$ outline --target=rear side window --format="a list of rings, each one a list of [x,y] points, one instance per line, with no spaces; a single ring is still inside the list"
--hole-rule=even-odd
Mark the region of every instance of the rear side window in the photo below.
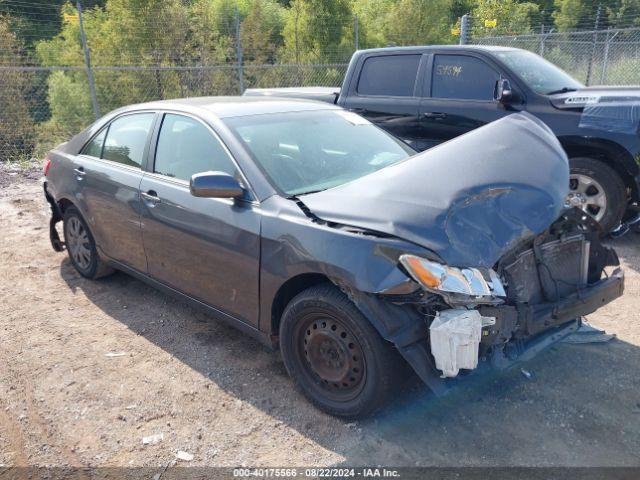
[[[499,74],[483,61],[474,57],[459,55],[435,55],[432,77],[432,97],[437,98],[479,100],[494,100],[496,83],[499,78]]]
[[[101,132],[96,135],[90,142],[88,142],[82,150],[81,153],[82,154],[98,158],[100,158],[102,153],[102,149],[106,135],[107,130],[105,127]]]
[[[126,115],[115,120],[111,123],[108,129],[101,158],[127,165],[137,167],[141,166],[147,139],[153,123],[155,113],[141,113]]]
[[[359,80],[357,90],[360,95],[409,96],[413,96],[415,82],[421,55],[391,55],[387,56],[371,57],[365,60]]]
[[[159,135],[155,158],[154,172],[170,177],[189,181],[193,174],[209,171],[218,171],[233,175],[237,174],[235,165],[219,140],[213,135],[211,131],[200,122],[192,118],[174,114],[165,114]]]

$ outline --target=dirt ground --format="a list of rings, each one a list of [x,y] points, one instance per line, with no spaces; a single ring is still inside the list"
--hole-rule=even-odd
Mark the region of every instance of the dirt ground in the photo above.
[[[557,345],[526,365],[532,376],[528,379],[517,369],[490,381],[460,390],[438,400],[421,388],[413,388],[376,419],[346,423],[314,410],[296,390],[285,371],[278,352],[270,352],[255,341],[122,273],[99,281],[85,281],[72,268],[66,256],[50,249],[47,232],[48,214],[37,173],[0,170],[0,466],[172,466],[179,450],[193,455],[193,466],[307,466],[346,465],[441,466],[640,466],[640,234],[630,234],[614,243],[626,267],[626,292],[623,298],[588,317],[590,322],[618,336],[608,344]],[[142,437],[163,434],[159,443],[144,445]]]

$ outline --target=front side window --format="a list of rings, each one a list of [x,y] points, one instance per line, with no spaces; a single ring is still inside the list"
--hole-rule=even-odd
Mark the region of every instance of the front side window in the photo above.
[[[539,94],[551,94],[565,90],[577,90],[585,86],[573,78],[568,74],[550,62],[531,52],[519,50],[511,50],[509,51],[502,51],[495,54],[499,58],[534,91]]]
[[[494,99],[496,84],[499,78],[499,74],[483,61],[475,57],[460,55],[436,55],[434,60],[432,76],[432,98],[475,100],[490,100]]]
[[[189,117],[173,114],[165,114],[159,135],[155,158],[154,172],[170,177],[188,181],[193,174],[209,171],[217,171],[235,175],[237,170],[229,155],[219,140],[199,121]]]
[[[387,55],[389,56],[370,57],[365,60],[358,83],[357,92],[361,95],[407,96],[408,97],[413,96],[416,77],[421,56],[419,55]]]
[[[276,188],[289,195],[300,195],[337,186],[401,161],[416,153],[413,149],[355,113],[339,110],[320,110],[314,111],[265,114],[223,119],[236,136],[241,140],[256,162],[265,172]]]
[[[126,165],[140,167],[142,163],[147,139],[153,123],[155,113],[140,113],[127,115],[118,118],[111,123],[107,131],[101,158]]]

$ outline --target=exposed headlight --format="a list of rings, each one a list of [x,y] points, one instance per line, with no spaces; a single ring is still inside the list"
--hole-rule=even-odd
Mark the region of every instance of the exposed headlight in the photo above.
[[[451,267],[413,255],[406,254],[399,257],[400,261],[412,278],[428,291],[440,294],[452,303],[495,303],[506,296],[505,290],[496,272],[491,269],[487,269],[487,280],[481,271],[475,268],[459,268]]]

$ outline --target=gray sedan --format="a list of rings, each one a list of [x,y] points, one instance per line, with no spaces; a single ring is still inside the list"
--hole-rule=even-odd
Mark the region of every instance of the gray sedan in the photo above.
[[[528,358],[577,329],[582,316],[622,295],[623,279],[615,252],[601,245],[597,225],[581,211],[563,209],[569,172],[566,155],[548,127],[526,114],[511,115],[421,154],[356,114],[326,103],[278,98],[211,97],[146,103],[115,110],[48,154],[45,160],[45,195],[52,208],[50,236],[55,251],[68,250],[70,261],[80,274],[93,280],[119,269],[189,302],[281,351],[287,369],[305,395],[320,408],[332,414],[352,418],[372,414],[396,394],[404,372],[413,371],[438,395],[464,377],[491,368],[506,368]],[[55,223],[63,221],[64,240],[59,238]]]

